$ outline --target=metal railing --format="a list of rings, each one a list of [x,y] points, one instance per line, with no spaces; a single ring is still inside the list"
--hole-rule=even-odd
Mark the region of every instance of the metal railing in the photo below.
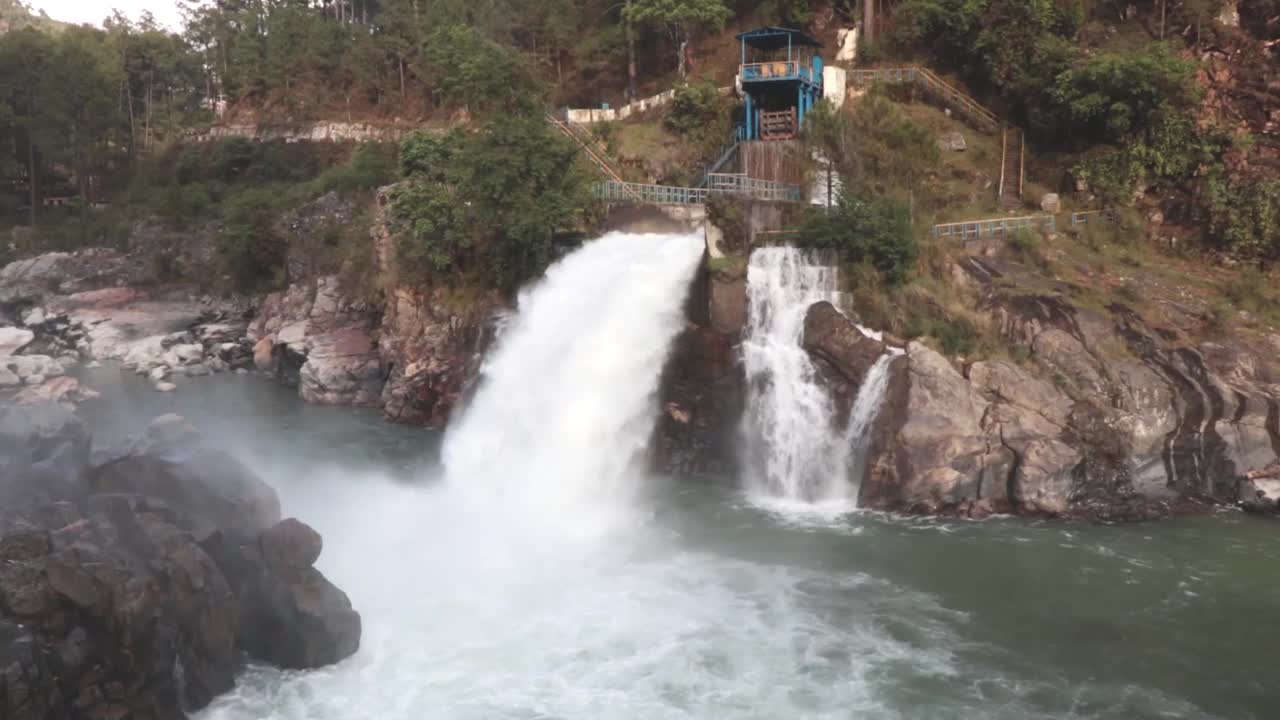
[[[977,101],[945,81],[925,67],[906,67],[904,68],[888,68],[854,69],[848,71],[849,80],[856,85],[868,85],[875,82],[896,83],[912,82],[920,85],[974,120],[993,129],[1000,127],[1001,123],[995,114],[981,105]]]
[[[793,61],[768,62],[750,63],[740,65],[740,76],[743,82],[778,80],[802,80],[811,83],[815,82],[813,69],[809,66]]]
[[[753,179],[738,175],[716,174],[708,176],[708,186],[696,188],[620,182],[614,181],[600,182],[593,184],[593,192],[596,198],[608,202],[636,202],[648,204],[661,204],[680,205],[703,204],[713,195],[745,194],[757,199],[771,201],[799,202],[801,198],[800,186]]]
[[[587,141],[572,129],[567,121],[562,121],[550,113],[546,113],[546,119],[564,135],[575,142],[579,147],[601,171],[613,181],[622,185],[627,185],[618,172],[599,154],[595,151]]]
[[[1034,215],[1008,218],[998,218],[939,224],[934,226],[934,236],[940,238],[956,238],[965,239],[1003,235],[1009,234],[1021,229],[1056,230],[1056,218],[1052,215]]]
[[[1117,211],[1113,209],[1103,209],[1088,211],[1072,212],[1070,216],[1070,222],[1072,226],[1087,224],[1100,220],[1104,220],[1110,222],[1117,222],[1119,218]]]
[[[761,179],[751,178],[742,173],[712,173],[707,176],[706,188],[715,192],[744,193],[761,199],[791,201],[799,201],[801,197],[801,188],[797,185]]]

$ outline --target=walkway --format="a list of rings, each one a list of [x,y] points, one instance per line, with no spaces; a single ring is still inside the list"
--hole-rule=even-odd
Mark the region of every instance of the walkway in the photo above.
[[[704,187],[684,187],[622,182],[601,182],[594,185],[593,190],[597,199],[612,202],[633,202],[664,205],[684,205],[705,204],[712,195],[744,195],[759,200],[781,202],[802,202],[801,188],[796,185],[754,179],[738,174],[708,174]]]

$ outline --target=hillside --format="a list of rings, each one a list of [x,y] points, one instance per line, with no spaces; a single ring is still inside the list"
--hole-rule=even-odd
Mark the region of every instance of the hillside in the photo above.
[[[0,0],[0,34],[27,28],[32,28],[45,32],[56,32],[64,28],[64,24],[49,17],[42,11],[37,13],[24,4],[21,0]]]

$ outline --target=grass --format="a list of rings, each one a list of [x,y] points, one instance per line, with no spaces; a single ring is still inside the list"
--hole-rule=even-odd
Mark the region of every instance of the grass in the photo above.
[[[927,202],[936,223],[981,219],[998,215],[996,195],[1000,169],[1001,149],[999,136],[978,131],[955,117],[947,117],[943,111],[925,102],[908,102],[900,104],[906,115],[939,138],[948,133],[959,132],[965,139],[966,147],[965,151],[942,150],[938,182],[929,190]],[[992,187],[984,187],[988,181]]]

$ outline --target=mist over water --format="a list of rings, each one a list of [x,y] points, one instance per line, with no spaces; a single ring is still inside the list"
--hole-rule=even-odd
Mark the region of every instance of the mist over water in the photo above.
[[[633,460],[650,428],[636,418],[655,412],[652,397],[668,342],[680,328],[680,301],[701,247],[696,238],[608,236],[567,258],[525,297],[485,368],[483,386],[447,436],[386,424],[374,413],[303,405],[290,390],[260,378],[229,376],[184,381],[177,394],[155,394],[144,380],[103,368],[89,380],[105,397],[85,410],[96,431],[118,437],[163,412],[183,412],[218,442],[240,454],[280,491],[286,513],[305,519],[325,536],[319,568],[350,595],[366,627],[359,654],[333,667],[302,673],[250,667],[235,690],[195,716],[198,720],[666,720],[1176,718],[1267,718],[1277,703],[1273,661],[1280,590],[1272,580],[1280,545],[1274,525],[1233,514],[1122,528],[1004,520],[981,523],[893,519],[863,512],[818,519],[763,510],[740,491],[736,477],[720,485],[640,476]]]

